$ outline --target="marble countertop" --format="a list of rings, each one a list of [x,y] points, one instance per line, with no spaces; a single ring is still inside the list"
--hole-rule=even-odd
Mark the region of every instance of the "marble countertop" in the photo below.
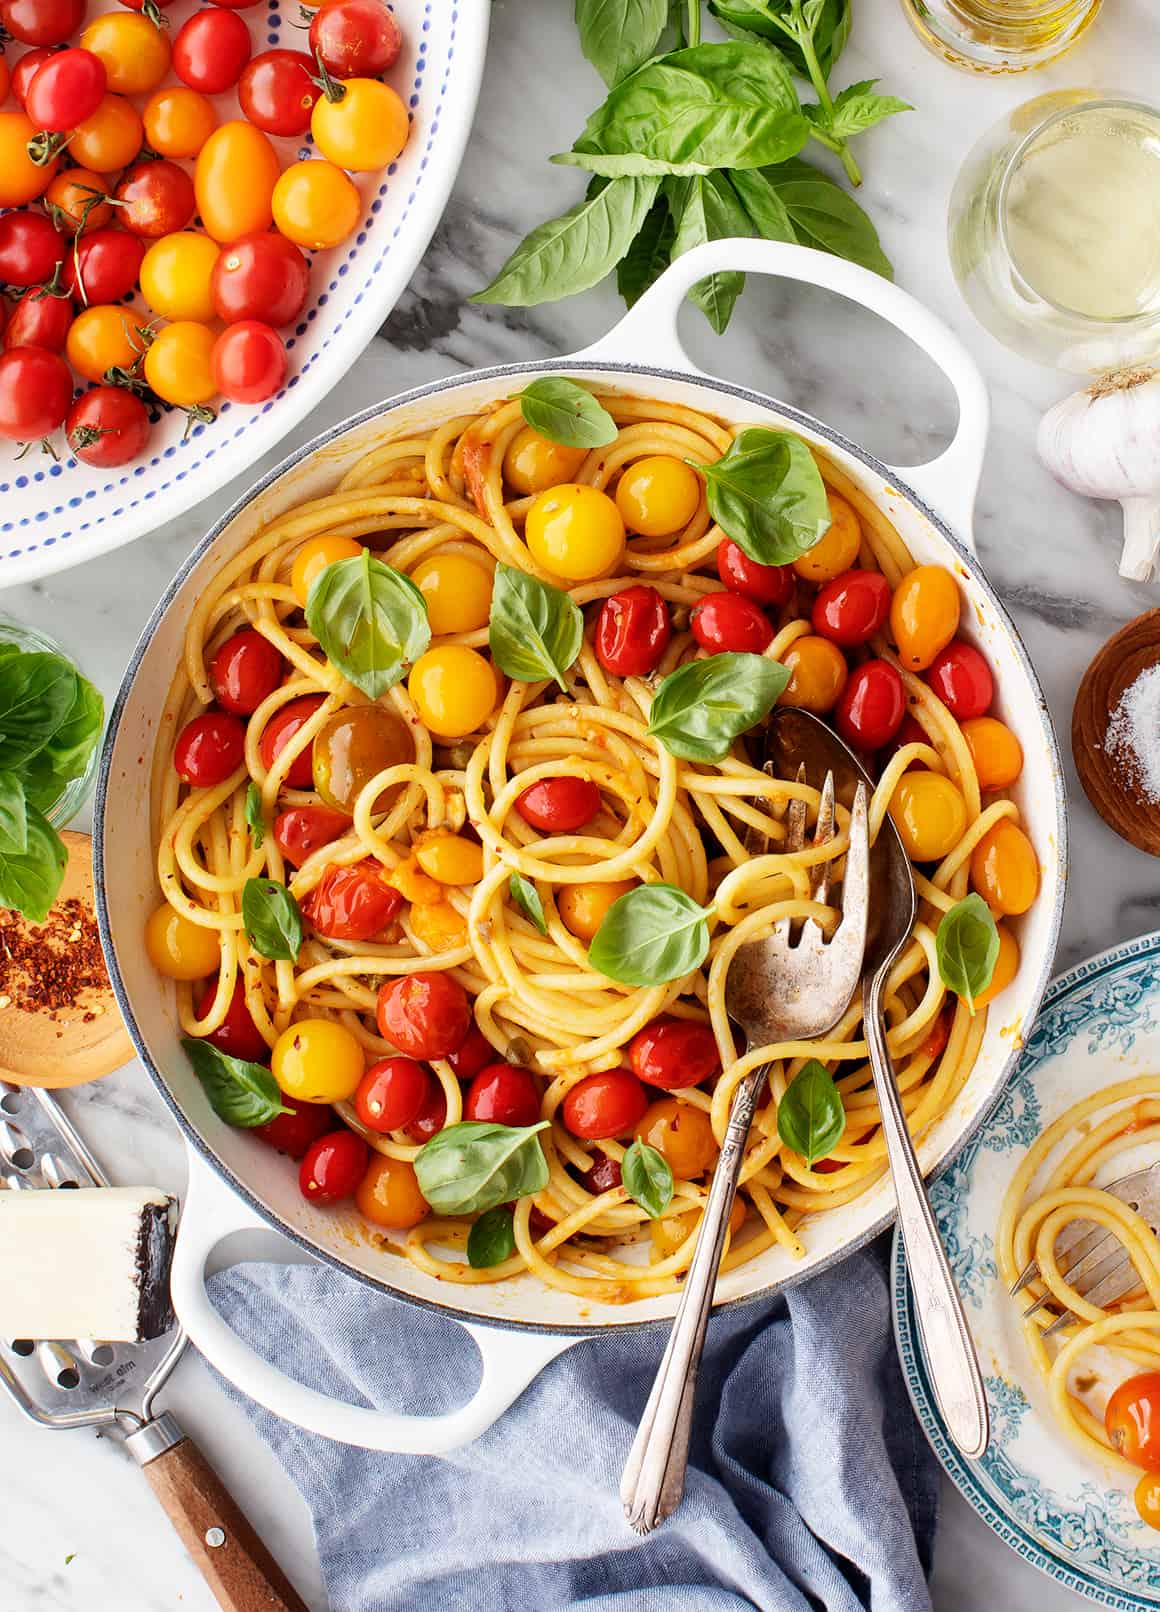
[[[1070,58],[1033,77],[984,81],[959,74],[928,55],[911,34],[896,0],[855,0],[854,36],[838,72],[839,84],[876,74],[918,109],[861,139],[864,195],[901,282],[966,338],[989,382],[995,418],[975,523],[980,556],[1022,631],[1064,736],[1079,675],[1100,643],[1129,617],[1160,601],[1157,590],[1117,578],[1119,510],[1073,498],[1055,486],[1033,457],[1033,437],[1041,410],[1071,387],[1069,381],[1006,352],[974,324],[951,279],[944,243],[946,201],[957,167],[973,139],[1006,109],[1052,87],[1091,84],[1149,91],[1160,54],[1160,21],[1150,0],[1117,0]],[[255,473],[342,416],[414,384],[475,366],[562,354],[587,344],[615,323],[621,305],[607,286],[565,303],[522,312],[469,306],[465,301],[533,224],[573,203],[577,178],[544,158],[569,144],[599,93],[596,80],[578,53],[567,0],[494,0],[492,43],[475,132],[444,221],[400,306],[338,389]],[[212,1611],[213,1600],[162,1518],[138,1471],[113,1440],[39,1431],[0,1399],[4,1524],[0,1537],[0,1604],[13,1612]],[[954,426],[950,391],[923,355],[871,316],[817,290],[751,281],[727,338],[715,339],[694,310],[686,310],[683,333],[692,356],[705,368],[765,390],[822,417],[883,458],[900,465],[933,457]],[[142,624],[168,579],[208,525],[243,488],[238,482],[173,524],[127,549],[0,597],[0,608],[62,639],[111,697]],[[312,1607],[325,1608],[306,1510],[291,1483],[195,1357],[188,1355],[164,1399],[203,1446]],[[1073,855],[1060,966],[1160,924],[1160,868],[1115,838],[1091,812],[1071,772]],[[996,1606],[1058,1612],[1084,1604],[1017,1559],[947,1486],[935,1565],[934,1600],[939,1612],[988,1612]],[[185,1170],[178,1135],[139,1065],[64,1098],[95,1152],[119,1173],[180,1189]]]

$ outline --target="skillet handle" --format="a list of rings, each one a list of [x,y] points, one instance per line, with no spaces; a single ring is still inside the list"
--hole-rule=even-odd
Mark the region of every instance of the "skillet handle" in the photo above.
[[[677,333],[677,317],[688,290],[709,274],[727,269],[759,273],[827,288],[877,314],[915,342],[941,369],[955,390],[959,411],[955,436],[943,454],[922,466],[888,470],[947,522],[960,540],[973,550],[972,515],[989,429],[989,399],[979,367],[950,327],[908,293],[876,273],[841,258],[790,243],[729,239],[701,244],[673,262],[610,333],[574,357],[627,366],[634,363],[682,369],[699,376],[705,374],[687,356]]]
[[[530,1334],[461,1322],[479,1348],[484,1365],[476,1394],[464,1406],[442,1415],[418,1416],[348,1404],[302,1385],[262,1358],[231,1329],[211,1303],[205,1288],[205,1267],[210,1254],[230,1233],[259,1230],[268,1234],[271,1228],[218,1179],[195,1151],[189,1149],[189,1179],[171,1273],[173,1309],[195,1346],[232,1384],[278,1416],[319,1435],[364,1448],[397,1453],[441,1454],[468,1444],[487,1430],[551,1360],[580,1340],[577,1336]]]

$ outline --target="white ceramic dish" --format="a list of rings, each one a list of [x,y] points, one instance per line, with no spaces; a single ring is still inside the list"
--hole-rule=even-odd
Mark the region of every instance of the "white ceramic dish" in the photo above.
[[[102,769],[95,836],[103,932],[115,987],[137,1046],[190,1142],[191,1181],[173,1283],[177,1308],[197,1344],[225,1374],[282,1415],[334,1437],[387,1449],[448,1449],[483,1430],[550,1356],[597,1328],[642,1324],[673,1313],[672,1296],[626,1306],[592,1304],[526,1280],[461,1288],[434,1281],[396,1255],[374,1250],[341,1218],[304,1204],[286,1162],[215,1118],[179,1047],[173,1005],[144,956],[141,918],[156,902],[152,852],[122,802],[141,800],[162,706],[191,606],[203,584],[275,513],[332,487],[345,468],[386,434],[421,431],[451,414],[471,413],[519,391],[538,372],[570,373],[632,392],[678,402],[736,421],[784,425],[821,445],[894,520],[918,560],[952,565],[965,591],[964,624],[995,669],[1000,711],[1021,737],[1027,763],[1018,798],[1043,867],[1043,893],[1022,927],[1023,963],[1016,980],[993,1008],[980,1057],[964,1090],[920,1145],[923,1168],[936,1170],[953,1157],[998,1096],[1014,1055],[1015,1033],[1033,1017],[1051,969],[1062,905],[1065,821],[1061,763],[1047,708],[1024,648],[969,551],[971,509],[986,437],[987,399],[977,368],[952,334],[904,292],[855,265],[793,246],[730,240],[700,248],[677,261],[608,337],[586,352],[550,363],[506,367],[434,384],[373,409],[291,458],[220,521],[177,577],[144,633],[114,706]],[[725,266],[823,284],[879,313],[924,347],[948,373],[958,393],[961,421],[953,444],[937,461],[916,471],[894,472],[816,420],[758,394],[700,375],[675,339],[676,316],[689,286]],[[486,1363],[481,1388],[467,1407],[448,1418],[387,1417],[311,1395],[259,1360],[222,1322],[203,1294],[205,1259],[231,1227],[273,1223],[306,1249],[366,1282],[471,1321]],[[883,1227],[893,1211],[892,1189],[885,1180],[867,1195],[809,1227],[807,1260],[798,1264],[776,1249],[721,1279],[718,1302],[737,1302],[799,1279],[838,1259]]]
[[[166,411],[154,428],[145,457],[115,470],[98,471],[64,454],[58,463],[34,452],[17,459],[18,445],[0,440],[0,585],[6,586],[52,574],[136,539],[185,510],[245,470],[301,420],[341,378],[382,324],[412,275],[444,210],[471,129],[484,61],[490,12],[489,0],[393,0],[404,35],[403,55],[386,78],[408,104],[412,117],[412,134],[398,161],[385,172],[355,176],[366,208],[357,233],[336,249],[312,254],[310,298],[296,326],[285,329],[290,367],[286,386],[266,403],[250,406],[219,402],[216,421],[185,433],[186,419],[180,410]],[[238,13],[250,27],[256,53],[278,45],[304,49],[297,0],[269,0]],[[306,138],[273,140],[284,166],[313,152]],[[179,0],[164,13],[172,32],[199,6],[200,0]],[[241,116],[233,90],[214,99],[222,120]],[[102,0],[88,13],[118,8],[115,0]]]
[[[1044,1386],[1024,1350],[1017,1303],[1008,1297],[997,1277],[992,1241],[1006,1187],[1032,1141],[1065,1109],[1103,1086],[1160,1068],[1160,932],[1140,937],[1082,963],[1053,982],[1002,1101],[931,1191],[936,1218],[957,1276],[979,1353],[991,1415],[992,1441],[981,1461],[966,1460],[951,1444],[930,1390],[901,1251],[895,1239],[893,1281],[896,1335],[907,1384],[921,1424],[952,1481],[988,1525],[1025,1559],[1070,1589],[1119,1612],[1160,1609],[1160,1537],[1136,1515],[1129,1482],[1077,1449],[1054,1422]],[[1117,1169],[1139,1168],[1147,1159],[1124,1155]]]

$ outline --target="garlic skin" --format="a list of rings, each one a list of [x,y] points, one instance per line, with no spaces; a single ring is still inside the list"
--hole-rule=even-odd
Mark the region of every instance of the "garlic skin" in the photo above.
[[[1119,500],[1124,510],[1124,544],[1119,567],[1120,575],[1136,580],[1148,580],[1153,574],[1160,543],[1160,370],[1141,365],[1104,375],[1092,385],[1062,400],[1043,416],[1036,440],[1041,462],[1065,487],[1092,498]]]

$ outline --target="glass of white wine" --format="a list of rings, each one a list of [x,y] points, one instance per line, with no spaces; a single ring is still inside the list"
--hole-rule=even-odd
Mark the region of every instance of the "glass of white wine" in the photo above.
[[[947,239],[953,271],[966,299],[979,321],[1006,345],[1031,359],[1076,373],[1096,373],[1154,357],[1160,348],[1160,108],[1092,91],[1063,91],[1041,96],[1018,107],[984,135],[966,158],[951,195]]]

